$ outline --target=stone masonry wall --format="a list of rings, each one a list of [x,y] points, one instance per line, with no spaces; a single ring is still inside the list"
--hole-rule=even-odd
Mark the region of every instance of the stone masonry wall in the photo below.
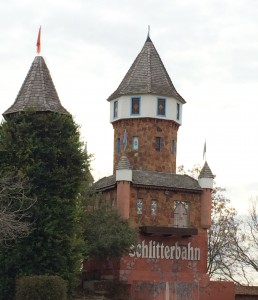
[[[174,227],[174,209],[175,201],[189,201],[189,227],[199,228],[201,219],[200,213],[201,205],[200,194],[187,193],[172,191],[137,188],[132,187],[131,191],[130,212],[130,222],[133,227],[144,226],[167,226]],[[142,199],[143,203],[143,209],[142,214],[137,214],[137,199]],[[151,206],[152,200],[157,200],[157,213],[152,215],[151,210]]]
[[[132,119],[119,120],[113,123],[114,133],[114,173],[121,155],[126,154],[134,170],[144,170],[160,172],[176,173],[176,155],[177,133],[179,125],[172,121],[166,120],[146,118]],[[138,137],[139,144],[138,150],[132,150],[132,137]],[[156,137],[160,137],[162,141],[161,151],[156,151]],[[125,129],[127,133],[127,146],[124,152],[123,140]],[[120,138],[120,153],[117,152],[117,139]],[[172,150],[172,140],[174,140],[175,150],[173,155]]]
[[[189,227],[198,228],[200,231],[201,215],[200,216],[201,205],[200,194],[196,193],[191,193],[175,191],[171,191],[158,189],[148,189],[131,187],[130,204],[130,215],[129,219],[132,227],[147,226],[165,226],[174,227],[174,209],[175,201],[189,201]],[[116,189],[112,189],[99,196],[102,200],[107,201],[112,207],[116,208]],[[143,203],[143,209],[142,214],[137,214],[137,199],[142,199]],[[157,214],[152,214],[151,210],[151,206],[152,200],[157,200]]]

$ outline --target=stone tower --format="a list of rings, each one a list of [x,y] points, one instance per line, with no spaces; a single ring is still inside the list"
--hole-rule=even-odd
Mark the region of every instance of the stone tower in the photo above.
[[[117,89],[108,99],[110,103],[110,120],[113,125],[114,131],[114,170],[115,170],[121,156],[126,154],[131,164],[133,169],[176,173],[176,156],[177,134],[178,129],[182,122],[182,105],[186,102],[176,90],[149,36],[148,37],[142,49]]]

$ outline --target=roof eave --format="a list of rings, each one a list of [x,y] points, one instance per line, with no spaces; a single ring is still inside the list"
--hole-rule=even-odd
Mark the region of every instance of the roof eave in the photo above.
[[[150,185],[135,183],[133,181],[133,186],[136,187],[140,187],[148,189],[156,189],[172,191],[180,192],[195,193],[202,193],[203,190],[198,188],[193,188],[177,187],[167,186],[159,185],[161,186],[155,185]]]

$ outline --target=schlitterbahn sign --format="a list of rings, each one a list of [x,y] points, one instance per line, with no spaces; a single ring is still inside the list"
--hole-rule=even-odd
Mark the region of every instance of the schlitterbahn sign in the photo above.
[[[164,245],[163,243],[156,242],[151,240],[146,244],[144,239],[140,244],[134,245],[130,248],[129,256],[131,257],[155,259],[161,259],[192,260],[190,261],[200,260],[200,248],[192,247],[190,242],[186,245],[179,245],[177,241],[173,246]]]

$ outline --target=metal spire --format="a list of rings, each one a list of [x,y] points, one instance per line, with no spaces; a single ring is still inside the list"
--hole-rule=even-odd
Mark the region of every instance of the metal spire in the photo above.
[[[150,40],[150,25],[148,25],[148,29],[147,40]]]

